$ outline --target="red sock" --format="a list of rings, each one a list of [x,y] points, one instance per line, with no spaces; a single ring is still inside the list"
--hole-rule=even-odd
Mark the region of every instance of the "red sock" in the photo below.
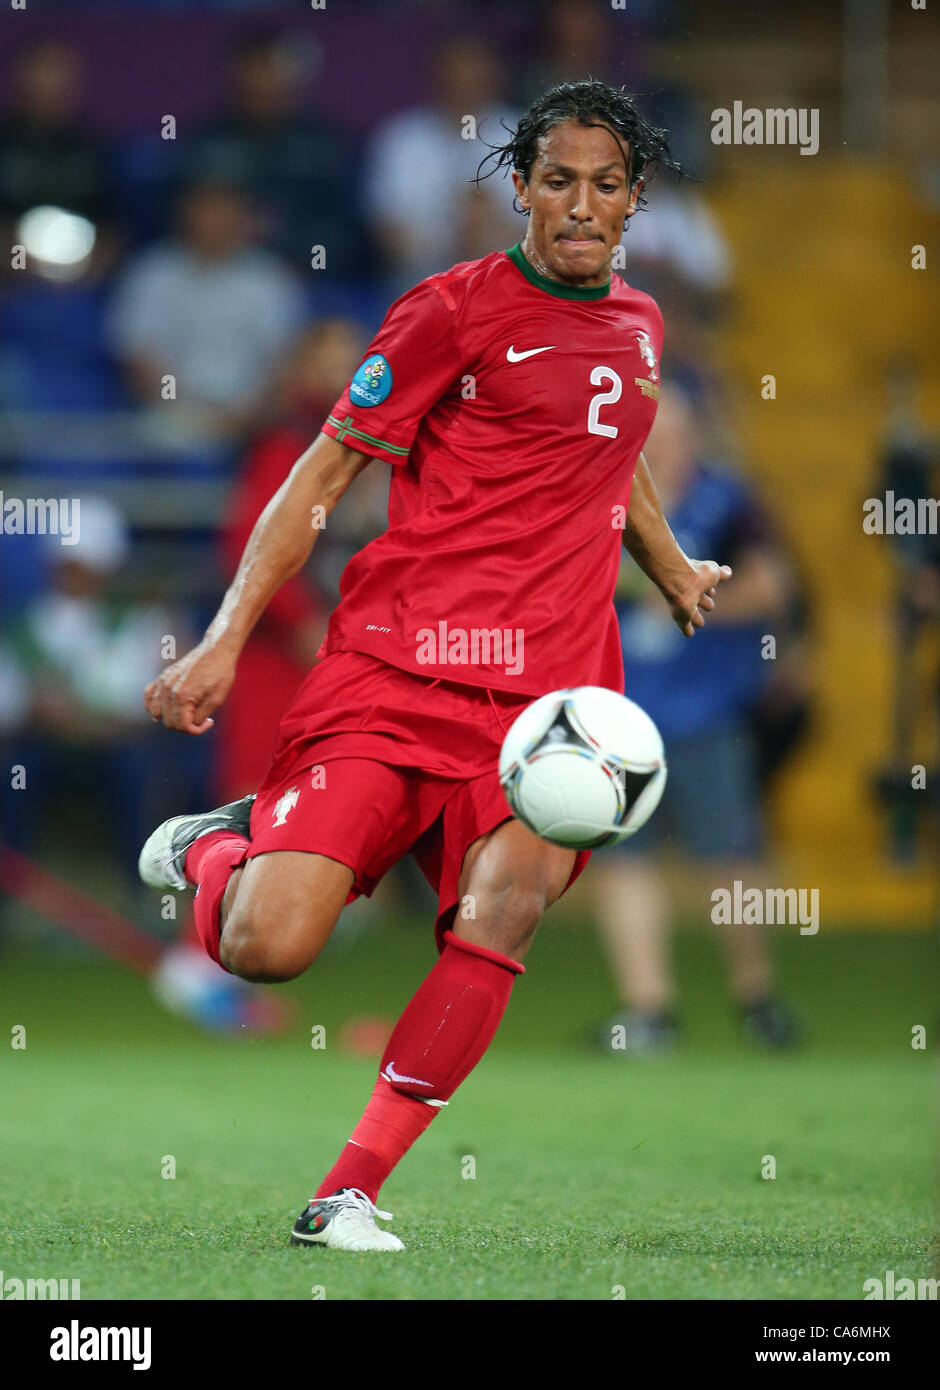
[[[507,1005],[515,975],[525,973],[522,965],[492,950],[467,942],[448,931],[444,935],[445,948],[436,964],[406,1008],[392,1034],[382,1060],[379,1077],[365,1112],[338,1160],[317,1189],[316,1196],[328,1196],[342,1187],[359,1187],[374,1202],[384,1180],[483,1055],[492,1040]]]
[[[200,949],[202,944],[195,920],[195,913],[191,910],[187,910],[184,921],[177,938],[177,944]]]
[[[195,929],[200,942],[207,953],[216,963],[222,965],[219,955],[219,946],[221,933],[220,912],[223,897],[232,871],[243,864],[250,841],[245,837],[230,831],[217,831],[198,838],[186,853],[184,864],[184,877],[197,885],[194,906]]]
[[[384,1077],[379,1075],[365,1111],[334,1166],[321,1183],[316,1192],[317,1197],[331,1195],[343,1187],[356,1187],[366,1193],[374,1203],[381,1186],[392,1169],[438,1113],[438,1108],[425,1102],[397,1092]]]

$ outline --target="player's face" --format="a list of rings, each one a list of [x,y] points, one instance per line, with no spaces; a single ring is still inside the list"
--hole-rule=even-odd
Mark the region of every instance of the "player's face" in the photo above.
[[[621,239],[625,218],[633,214],[643,185],[641,180],[629,185],[630,147],[605,126],[586,127],[572,121],[557,125],[543,136],[527,184],[516,171],[513,177],[520,205],[531,212],[524,251],[537,270],[557,280],[587,286],[606,283],[610,275],[612,251]]]

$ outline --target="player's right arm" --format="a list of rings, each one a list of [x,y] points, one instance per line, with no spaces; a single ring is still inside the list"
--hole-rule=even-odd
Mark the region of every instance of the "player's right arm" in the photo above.
[[[152,717],[170,728],[198,735],[212,727],[211,714],[223,703],[232,685],[238,658],[253,628],[276,591],[307,562],[324,516],[328,515],[370,458],[321,433],[295,464],[288,477],[266,506],[249,537],[235,576],[201,642],[186,655],[167,668],[145,689],[144,704]]]

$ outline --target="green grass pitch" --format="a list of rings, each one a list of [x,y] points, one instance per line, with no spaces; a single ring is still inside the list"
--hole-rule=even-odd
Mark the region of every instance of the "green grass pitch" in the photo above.
[[[339,1025],[352,1014],[395,1016],[433,961],[430,931],[395,921],[328,955],[289,989],[298,1009],[296,1025],[278,1040],[214,1039],[165,1014],[151,1001],[145,982],[95,958],[5,952],[0,963],[0,1268],[7,1277],[80,1278],[82,1299],[611,1299],[619,1285],[628,1299],[861,1299],[866,1278],[933,1276],[931,1053],[911,1048],[912,1026],[933,1028],[933,944],[925,934],[799,936],[778,928],[783,992],[799,1006],[813,1033],[807,1047],[789,1056],[754,1055],[737,1038],[713,941],[691,932],[676,941],[685,1029],[682,1048],[668,1060],[638,1062],[593,1055],[583,1036],[611,1007],[610,985],[591,931],[562,916],[543,925],[494,1048],[391,1178],[381,1196],[408,1248],[403,1255],[358,1255],[288,1247],[289,1226],[347,1137],[375,1078],[375,1063],[348,1055],[339,1047]],[[12,1027],[27,1029],[25,1051],[9,1046]],[[315,1025],[326,1028],[326,1048],[310,1047]],[[775,1180],[760,1177],[766,1155],[776,1160]],[[175,1159],[176,1179],[161,1177],[165,1155]]]

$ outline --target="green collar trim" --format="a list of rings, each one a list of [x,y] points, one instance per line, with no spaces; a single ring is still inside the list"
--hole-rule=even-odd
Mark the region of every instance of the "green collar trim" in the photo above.
[[[575,300],[596,300],[607,296],[610,291],[610,280],[605,285],[586,287],[570,286],[541,274],[529,262],[522,250],[520,242],[505,251],[507,256],[528,280],[538,288],[556,297]]]

